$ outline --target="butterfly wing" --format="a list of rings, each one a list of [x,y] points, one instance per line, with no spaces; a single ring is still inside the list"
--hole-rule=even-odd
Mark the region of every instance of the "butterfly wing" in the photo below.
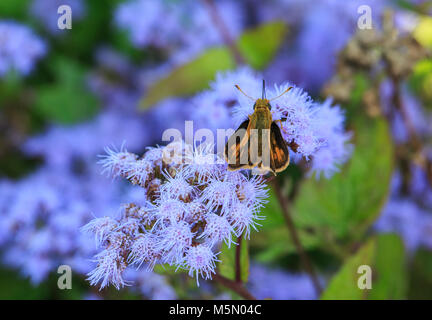
[[[249,168],[250,166],[248,156],[248,146],[249,134],[250,126],[249,128],[250,120],[248,119],[243,122],[231,137],[229,138],[227,143],[226,143],[224,152],[225,158],[228,164],[228,170],[238,170],[242,168]]]
[[[270,159],[271,170],[275,173],[280,172],[286,169],[289,164],[289,153],[287,145],[285,141],[282,136],[279,126],[273,121],[271,125],[270,140],[270,144],[271,148]]]

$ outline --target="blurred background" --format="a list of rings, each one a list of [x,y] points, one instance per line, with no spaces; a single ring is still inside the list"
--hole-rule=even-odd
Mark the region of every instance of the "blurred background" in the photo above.
[[[227,110],[232,102],[227,99],[204,106],[199,95],[222,72],[242,67],[259,72],[269,83],[289,81],[301,87],[318,101],[330,96],[345,109],[348,129],[353,132],[354,155],[345,167],[330,179],[319,180],[306,176],[300,167],[293,165],[283,174],[292,212],[302,243],[314,266],[324,289],[321,298],[370,299],[432,299],[432,64],[432,2],[419,0],[244,0],[215,0],[211,1],[175,0],[2,0],[0,4],[0,299],[237,299],[237,295],[209,281],[203,281],[198,288],[194,279],[162,269],[152,272],[129,270],[128,278],[135,284],[118,291],[114,288],[100,290],[89,285],[84,276],[95,266],[91,259],[96,251],[94,240],[83,235],[79,229],[95,216],[116,215],[119,205],[140,197],[136,190],[121,182],[103,176],[97,160],[107,146],[120,147],[124,141],[129,151],[141,154],[149,147],[161,143],[162,132],[168,128],[184,129],[184,120],[194,120],[197,126],[215,128],[226,124]],[[271,192],[270,201],[262,213],[266,216],[258,233],[254,232],[249,243],[250,266],[248,288],[258,298],[285,299],[320,299],[304,269],[289,236],[275,196]],[[352,279],[360,264],[371,265],[376,275],[373,280],[374,290],[368,295],[358,289]],[[70,264],[73,272],[73,289],[59,291],[57,267]],[[69,5],[72,11],[72,29],[58,29],[60,5]],[[370,10],[372,29],[361,29],[359,20]]]

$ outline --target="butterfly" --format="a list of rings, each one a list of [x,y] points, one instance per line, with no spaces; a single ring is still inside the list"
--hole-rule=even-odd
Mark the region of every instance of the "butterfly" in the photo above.
[[[263,80],[262,93],[261,99],[255,99],[244,93],[238,85],[234,85],[240,92],[250,99],[255,101],[253,108],[254,112],[248,116],[248,117],[231,136],[225,146],[224,155],[228,165],[228,169],[232,171],[250,168],[258,168],[263,171],[271,171],[274,175],[286,169],[290,162],[288,147],[286,141],[282,138],[281,130],[277,124],[279,120],[273,121],[272,117],[270,101],[275,100],[293,88],[291,87],[287,88],[281,95],[269,100],[266,98],[265,85],[265,80]]]

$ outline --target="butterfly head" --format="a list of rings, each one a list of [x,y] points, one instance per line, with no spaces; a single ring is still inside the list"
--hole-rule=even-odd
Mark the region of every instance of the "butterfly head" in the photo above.
[[[292,89],[292,87],[289,87],[279,95],[269,100],[266,97],[266,93],[265,80],[263,80],[262,85],[262,98],[260,99],[255,99],[244,92],[241,89],[238,85],[235,85],[236,88],[248,98],[252,100],[255,100],[255,102],[254,107],[253,105],[254,110],[259,109],[267,109],[271,110],[270,100],[271,101],[277,99]]]
[[[254,106],[254,110],[259,109],[267,109],[271,110],[271,106],[269,100],[264,98],[265,99],[257,99],[255,102]]]

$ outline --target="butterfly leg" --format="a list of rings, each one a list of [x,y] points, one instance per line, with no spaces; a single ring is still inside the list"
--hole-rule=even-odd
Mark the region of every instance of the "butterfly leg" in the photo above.
[[[278,122],[282,131],[286,134],[288,134],[287,130],[285,129],[282,123],[282,120],[274,120],[274,122]]]

